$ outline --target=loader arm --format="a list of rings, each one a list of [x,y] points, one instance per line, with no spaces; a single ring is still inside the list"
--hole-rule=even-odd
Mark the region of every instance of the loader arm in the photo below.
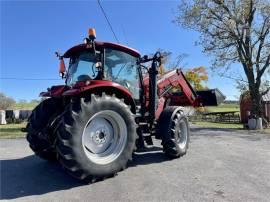
[[[160,97],[158,98],[165,97],[168,99],[172,98],[171,89],[176,88],[180,88],[182,91],[181,99],[183,104],[185,105],[196,106],[200,106],[200,101],[199,103],[200,98],[196,93],[190,84],[186,79],[183,73],[180,69],[176,69],[171,71],[170,71],[163,75],[158,79],[157,84],[159,91],[158,96]]]
[[[194,107],[209,106],[217,106],[224,101],[226,97],[217,89],[211,89],[201,90],[195,91],[185,77],[183,73],[180,69],[176,69],[165,73],[164,75],[159,75],[157,79],[157,94],[158,102],[157,107],[155,113],[155,118],[158,119],[161,113],[166,106],[190,106]],[[149,93],[149,78],[148,76],[144,78],[144,90],[146,93],[146,108],[148,108],[151,100]]]
[[[165,105],[186,106],[191,106],[195,107],[206,106],[217,106],[224,101],[226,97],[217,89],[211,89],[199,90],[195,91],[185,77],[183,73],[180,69],[176,69],[168,72],[163,75],[157,80],[158,92],[159,100],[164,99],[170,102]],[[175,90],[171,89],[175,88]]]

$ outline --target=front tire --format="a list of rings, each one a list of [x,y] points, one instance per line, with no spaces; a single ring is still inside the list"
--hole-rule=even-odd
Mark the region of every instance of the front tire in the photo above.
[[[189,141],[190,131],[187,117],[184,114],[181,108],[181,107],[170,106],[170,107],[165,108],[161,115],[160,114],[159,123],[159,130],[158,128],[159,133],[162,138],[162,142],[163,148],[164,153],[171,158],[178,158],[186,154],[189,145]]]
[[[57,140],[57,150],[59,161],[62,165],[74,177],[81,180],[93,181],[107,177],[115,174],[126,167],[128,160],[131,160],[133,152],[135,148],[135,142],[137,137],[136,130],[136,125],[134,116],[127,105],[121,100],[113,96],[105,95],[103,92],[102,96],[91,95],[91,99],[82,98],[79,100],[72,102],[64,114],[58,131]]]

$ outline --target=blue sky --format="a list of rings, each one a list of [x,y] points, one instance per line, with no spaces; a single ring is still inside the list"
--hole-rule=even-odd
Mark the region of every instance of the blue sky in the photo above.
[[[54,53],[56,51],[63,53],[69,48],[76,44],[82,43],[83,38],[87,36],[87,31],[89,27],[95,27],[97,34],[97,40],[102,41],[111,41],[116,42],[96,1],[40,1],[1,1],[1,78],[11,77],[24,78],[48,78],[56,80],[0,80],[0,91],[18,100],[23,99],[29,100],[38,98],[39,92],[46,90],[49,86],[65,82],[58,77],[58,61]],[[184,60],[187,64],[186,68],[200,66],[210,67],[210,58],[202,53],[202,48],[194,45],[199,35],[192,31],[184,29],[171,22],[174,18],[178,1],[101,1],[104,8],[108,16],[121,43],[127,45],[140,51],[142,55],[154,52],[160,48],[171,52],[176,56],[182,53],[187,53],[189,56]],[[209,72],[208,88],[219,88],[227,97],[227,99],[235,99],[238,93],[232,80],[219,77],[215,73]]]

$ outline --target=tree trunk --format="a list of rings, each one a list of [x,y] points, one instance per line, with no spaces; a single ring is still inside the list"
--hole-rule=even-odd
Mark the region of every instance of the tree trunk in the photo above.
[[[251,115],[257,117],[262,117],[262,107],[260,89],[261,81],[261,77],[258,77],[258,74],[256,80],[253,71],[253,67],[251,62],[246,63],[242,63],[248,80],[249,88],[250,95],[252,103]]]
[[[259,88],[255,85],[250,85],[249,88],[251,98],[252,102],[252,106],[251,115],[253,115],[257,117],[261,117],[262,115],[262,109],[261,96],[259,90]]]

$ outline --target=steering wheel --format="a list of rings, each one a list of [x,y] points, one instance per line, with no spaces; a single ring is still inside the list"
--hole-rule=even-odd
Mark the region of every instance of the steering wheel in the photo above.
[[[131,85],[129,81],[125,80],[122,81],[123,85],[124,86],[129,89],[130,89]]]

